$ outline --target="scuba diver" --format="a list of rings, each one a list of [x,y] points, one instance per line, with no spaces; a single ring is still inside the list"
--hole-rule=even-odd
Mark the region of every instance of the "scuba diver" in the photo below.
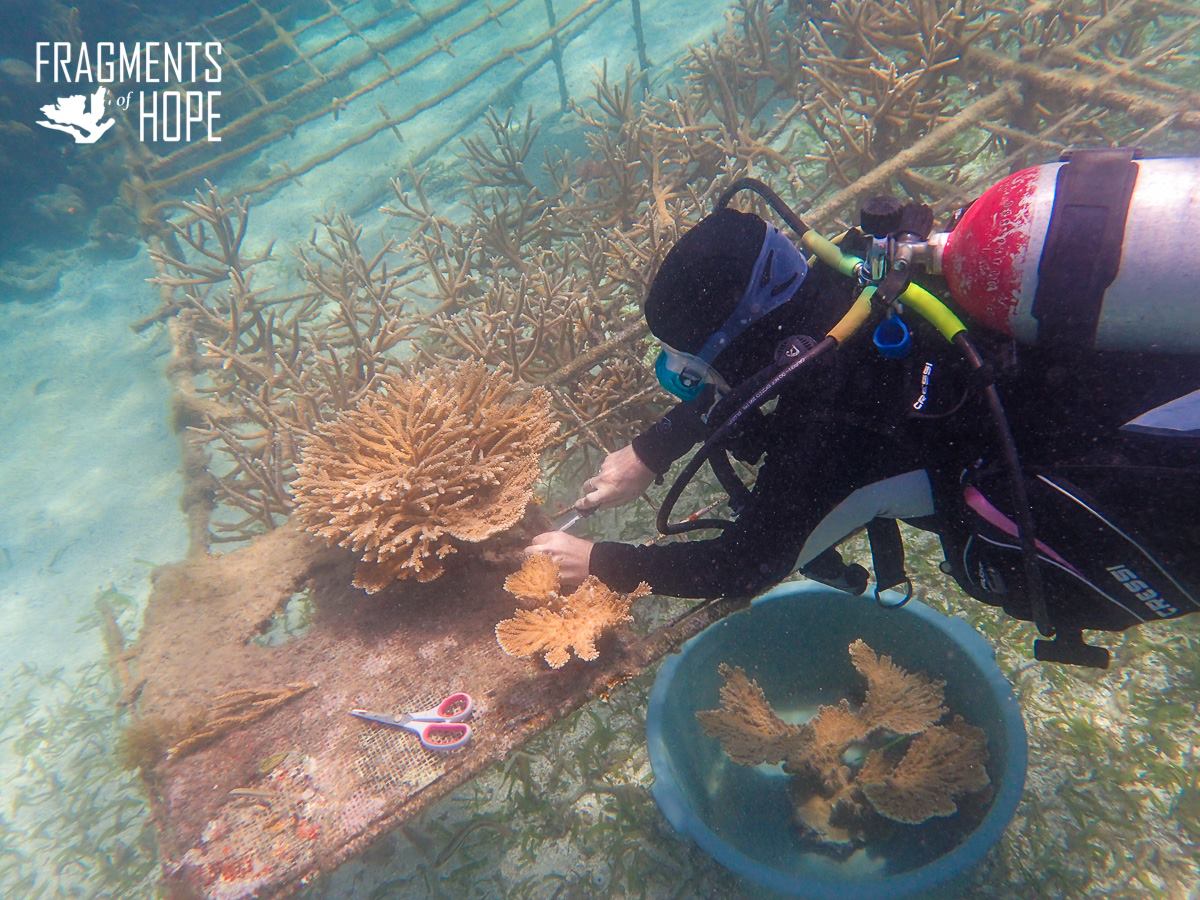
[[[643,308],[647,324],[662,348],[654,368],[661,385],[682,401],[629,445],[607,455],[574,507],[580,514],[633,501],[699,443],[701,448],[667,495],[657,523],[663,533],[719,528],[709,539],[641,546],[584,540],[560,530],[537,535],[526,552],[550,554],[568,584],[591,574],[622,592],[645,580],[657,593],[687,597],[752,597],[797,570],[810,577],[860,594],[867,586],[867,570],[843,563],[836,545],[866,528],[880,603],[903,604],[911,595],[897,519],[939,535],[945,556],[942,568],[971,596],[1038,626],[1037,659],[1105,667],[1109,652],[1083,642],[1083,629],[1116,630],[1200,610],[1200,306],[1195,293],[1196,264],[1182,261],[1162,238],[1198,208],[1200,161],[1137,159],[1132,151],[1078,151],[1066,162],[1016,172],[961,211],[951,231],[933,235],[930,208],[877,197],[863,205],[860,224],[835,245],[811,231],[767,186],[748,178],[731,186],[712,213],[679,238],[655,275]],[[705,461],[728,493],[733,519],[668,520],[683,488]],[[726,205],[738,190],[761,194],[814,255],[812,264],[781,228]],[[912,279],[933,283],[939,275],[970,327]],[[751,489],[738,479],[728,455],[759,468]],[[879,590],[904,585],[901,600]]]

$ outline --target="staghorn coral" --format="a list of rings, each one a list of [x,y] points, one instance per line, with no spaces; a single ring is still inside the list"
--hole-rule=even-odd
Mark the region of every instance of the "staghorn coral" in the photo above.
[[[749,175],[765,180],[820,230],[851,222],[860,199],[897,188],[943,212],[957,208],[1004,174],[1084,144],[1137,145],[1158,156],[1187,151],[1200,117],[1188,74],[1196,36],[1186,3],[1126,3],[1086,0],[991,5],[949,0],[809,2],[735,1],[722,31],[685,54],[671,88],[651,87],[631,67],[621,79],[602,69],[591,95],[568,104],[588,149],[582,158],[552,150],[539,166],[537,116],[485,113],[482,134],[464,138],[466,190],[456,219],[441,211],[436,169],[417,166],[393,180],[397,201],[385,208],[404,229],[394,240],[367,235],[344,215],[326,215],[299,255],[303,285],[293,291],[265,239],[247,239],[248,201],[223,198],[212,185],[181,205],[182,222],[157,218],[175,206],[129,184],[129,198],[150,238],[164,307],[141,325],[171,318],[177,420],[188,427],[187,495],[194,551],[207,551],[213,541],[239,541],[275,527],[292,511],[288,491],[301,438],[355,403],[404,357],[427,363],[480,359],[524,384],[547,388],[562,433],[545,458],[548,474],[594,471],[594,455],[620,445],[662,410],[662,397],[647,366],[638,304],[664,253],[734,178]],[[290,168],[247,191],[267,190],[297,172]],[[196,165],[182,180],[197,180],[208,165]]]
[[[342,410],[352,407],[372,386],[376,376],[397,368],[392,355],[418,324],[406,311],[401,289],[407,284],[388,263],[395,244],[389,240],[373,256],[361,248],[362,230],[343,215],[323,217],[305,249],[297,251],[306,290],[284,296],[259,274],[272,258],[273,242],[256,254],[245,249],[250,213],[248,201],[224,197],[211,183],[182,206],[194,220],[186,225],[171,223],[170,230],[150,252],[159,273],[153,280],[170,300],[138,329],[169,315],[174,353],[168,370],[176,387],[174,419],[185,435],[191,485],[185,503],[193,520],[193,550],[215,541],[236,541],[275,527],[292,509],[287,485],[293,477],[298,440]],[[223,519],[208,521],[218,502]]]
[[[816,87],[803,101],[803,114],[825,146],[809,158],[823,163],[830,180],[846,185],[913,143],[962,102],[957,88],[958,64],[963,49],[989,36],[998,26],[1001,18],[988,10],[966,9],[962,4],[940,0],[919,0],[905,5],[869,0],[851,0],[830,6],[828,20],[810,24],[799,42],[809,51],[802,67],[805,83]],[[959,146],[948,146],[929,156],[922,165],[962,167],[973,155]],[[911,171],[899,174],[900,183],[914,193],[942,190],[938,181]]]
[[[333,253],[333,261],[307,247],[304,286],[288,280],[288,254],[246,271],[233,253],[213,266],[219,284],[163,286],[164,300],[182,311],[170,325],[176,345],[194,343],[196,353],[173,368],[185,438],[212,454],[212,466],[188,464],[188,497],[197,507],[216,498],[211,538],[207,518],[193,532],[201,559],[211,540],[241,540],[278,525],[292,509],[287,489],[301,439],[355,402],[403,358],[435,363],[481,357],[493,369],[513,363],[527,385],[548,387],[564,430],[543,458],[565,487],[574,472],[596,471],[588,456],[625,442],[664,400],[645,367],[637,303],[664,250],[734,177],[748,173],[769,182],[817,229],[852,220],[856,199],[900,186],[944,211],[961,205],[982,187],[1020,165],[1054,159],[1068,144],[1138,144],[1156,156],[1184,146],[1200,106],[1169,80],[1193,82],[1195,8],[1177,0],[1059,0],[1021,4],[955,4],[964,16],[1001,16],[1000,24],[962,52],[943,53],[931,40],[952,2],[873,3],[740,0],[724,34],[674,68],[664,56],[646,102],[614,80],[607,109],[577,96],[591,118],[587,159],[550,159],[546,177],[520,178],[537,121],[514,130],[519,157],[493,150],[494,172],[480,168],[479,197],[462,198],[458,174],[440,159],[424,169],[445,251],[421,229],[368,235],[358,250],[336,237],[341,221],[323,224],[313,242]],[[1130,122],[1118,103],[1071,93],[1089,84],[1146,95],[1184,110],[1156,121]],[[812,39],[824,35],[849,73],[834,73],[838,60],[822,60],[834,81],[826,99],[846,103],[839,117],[819,104],[820,85],[803,74],[825,52]],[[425,314],[470,343],[475,326],[495,327],[475,355],[463,345],[443,348]],[[546,291],[536,254],[564,261],[575,276],[562,290]],[[270,220],[258,220],[242,257],[256,257],[273,234]],[[161,267],[196,261],[202,249],[181,239]],[[321,864],[346,855],[330,835],[322,835]],[[917,30],[881,24],[881,15],[919,17]],[[289,163],[265,187],[311,170]],[[574,134],[561,130],[547,144],[577,145]],[[827,140],[815,140],[808,110],[826,129]],[[170,188],[146,192],[172,210]],[[985,49],[1010,57],[1002,70]],[[407,811],[423,805],[433,791],[422,791]],[[986,104],[987,114],[968,120],[962,115]],[[211,250],[216,228],[199,228]],[[530,198],[527,183],[539,184],[544,198]],[[844,794],[830,818],[852,805]],[[228,180],[237,197],[253,190]],[[930,49],[905,49],[912,36]],[[1176,61],[1167,52],[1176,41],[1183,45]],[[219,158],[223,178],[237,177]],[[1126,15],[1115,31],[1105,21]],[[481,153],[500,146],[484,138]],[[903,56],[905,71],[888,64]],[[426,16],[406,17],[425,28]]]
[[[798,726],[783,722],[771,708],[759,686],[740,669],[721,664],[720,708],[696,712],[704,732],[718,739],[729,757],[743,766],[780,762],[792,779],[789,786],[795,820],[805,835],[833,852],[844,853],[863,842],[880,817],[907,824],[917,824],[935,816],[954,815],[957,797],[987,788],[985,732],[956,718],[946,726],[934,724],[948,712],[942,704],[944,683],[901,669],[887,656],[878,656],[864,641],[856,640],[848,649],[855,667],[868,683],[866,699],[856,710],[844,699],[835,705],[823,705],[810,721]],[[861,763],[850,762],[849,749],[868,751]],[[902,759],[897,745],[907,743]]]
[[[545,392],[537,390],[522,400],[511,381],[476,361],[453,369],[444,365],[419,374],[382,376],[379,389],[365,396],[355,408],[319,430],[304,444],[293,487],[297,519],[311,532],[362,555],[352,583],[371,593],[409,576],[428,582],[443,573],[442,559],[456,551],[455,541],[475,543],[513,526],[523,515],[539,472],[539,454],[554,431]]]
[[[642,583],[630,594],[621,594],[613,591],[593,576],[588,576],[574,592],[562,599],[555,590],[546,590],[552,582],[557,589],[559,571],[549,556],[535,557],[505,581],[506,590],[522,599],[535,599],[538,593],[548,605],[533,609],[518,609],[513,617],[497,624],[495,631],[500,648],[510,656],[527,657],[545,651],[545,661],[553,668],[561,668],[570,658],[572,648],[578,658],[589,661],[597,658],[596,640],[607,630],[632,618],[629,613],[633,602],[651,592],[649,585]]]

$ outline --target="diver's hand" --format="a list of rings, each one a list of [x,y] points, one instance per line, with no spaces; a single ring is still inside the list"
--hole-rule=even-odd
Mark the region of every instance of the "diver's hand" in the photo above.
[[[525,550],[526,554],[532,555],[542,553],[549,555],[559,567],[560,581],[564,587],[574,588],[588,576],[590,558],[593,542],[561,531],[550,531],[536,536]]]
[[[654,480],[655,475],[637,456],[631,444],[606,455],[597,474],[585,481],[581,491],[582,495],[575,505],[577,511],[584,512],[606,507],[618,506],[635,499],[643,493]]]

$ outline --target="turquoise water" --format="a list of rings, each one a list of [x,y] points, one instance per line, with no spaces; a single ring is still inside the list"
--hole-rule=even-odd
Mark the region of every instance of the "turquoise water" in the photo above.
[[[208,551],[218,555],[287,518],[297,383],[275,372],[267,426],[255,404],[265,384],[250,368],[220,367],[221,329],[231,327],[229,259],[205,261],[188,207],[209,180],[222,198],[248,196],[250,214],[237,261],[250,280],[231,305],[278,316],[284,346],[295,314],[300,346],[352,341],[336,313],[353,303],[359,326],[373,328],[372,294],[417,329],[371,360],[478,356],[443,330],[424,331],[430,311],[490,310],[484,358],[502,368],[529,354],[519,380],[541,385],[594,346],[608,349],[561,383],[554,413],[573,438],[548,452],[537,492],[552,513],[568,503],[599,461],[667,406],[645,364],[653,348],[639,337],[605,343],[637,320],[647,278],[677,233],[712,204],[711,186],[748,172],[769,181],[830,234],[852,219],[856,184],[916,145],[915,155],[873,185],[919,195],[943,215],[1009,171],[1082,143],[1136,143],[1152,154],[1195,152],[1197,131],[1173,113],[1196,108],[1200,54],[1185,6],[1139,4],[1097,44],[1086,39],[1111,3],[1053,3],[956,17],[951,3],[920,4],[924,19],[894,18],[877,27],[897,40],[867,51],[826,3],[718,4],[640,2],[642,56],[631,2],[552,2],[559,40],[548,39],[547,2],[311,2],[215,5],[80,3],[76,9],[11,0],[0,7],[0,422],[0,675],[6,684],[0,719],[0,890],[7,896],[154,896],[164,872],[146,784],[117,752],[122,732],[148,704],[109,664],[102,599],[128,644],[141,631],[156,568]],[[1033,663],[1030,628],[966,598],[938,571],[935,542],[909,532],[909,564],[929,604],[967,619],[992,642],[1021,702],[1031,740],[1030,777],[1016,819],[971,886],[970,896],[1188,896],[1196,891],[1200,802],[1196,777],[1199,626],[1187,619],[1100,638],[1116,656],[1107,673]],[[643,723],[652,669],[566,717],[305,889],[319,896],[753,896],[750,889],[672,832],[652,801]],[[39,67],[38,43],[87,44],[213,41],[223,46],[220,82],[173,76],[112,86],[112,98],[189,92],[221,115],[222,141],[142,142],[135,108],[107,107],[117,125],[91,145],[38,125],[40,106],[95,87],[87,78],[52,84],[56,66]],[[933,147],[917,142],[970,105],[997,94],[1006,75],[966,47],[1046,66],[1074,67],[1109,91],[1086,103],[1033,80],[1024,104],[1002,103]],[[652,507],[638,504],[587,523],[589,536],[640,541],[654,535]],[[238,411],[224,436],[179,397],[198,387]],[[347,403],[317,359],[299,356],[328,416]],[[515,298],[524,290],[557,330],[536,348]],[[656,596],[639,602],[642,632],[688,607]],[[305,601],[277,626],[285,638],[313,624]],[[195,329],[197,366],[180,359],[180,323]],[[190,276],[161,253],[203,270],[196,285],[150,282]],[[917,32],[964,42],[914,50]],[[247,314],[238,349],[257,353]],[[1099,63],[1053,55],[1067,43]],[[889,104],[911,102],[912,118],[893,117]],[[855,2],[869,19],[891,5]],[[235,448],[259,461],[238,472]]]

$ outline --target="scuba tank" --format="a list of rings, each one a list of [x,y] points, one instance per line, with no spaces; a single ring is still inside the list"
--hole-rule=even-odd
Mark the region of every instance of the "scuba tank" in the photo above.
[[[953,230],[930,237],[923,261],[931,273],[941,273],[957,306],[985,327],[1013,336],[1021,343],[1087,349],[1200,354],[1200,302],[1196,296],[1200,259],[1189,248],[1190,236],[1200,231],[1200,159],[1137,159],[1134,150],[1076,150],[1063,161],[1024,169],[991,186],[963,212]]]

